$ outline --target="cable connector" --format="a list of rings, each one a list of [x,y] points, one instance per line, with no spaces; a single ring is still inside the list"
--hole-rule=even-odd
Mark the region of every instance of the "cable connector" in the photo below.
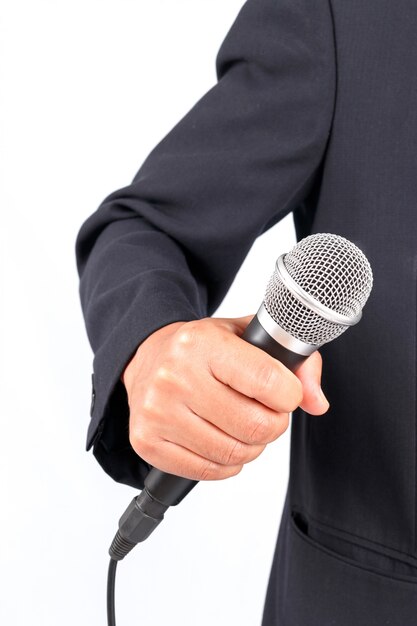
[[[140,494],[133,499],[119,520],[119,528],[113,540],[109,550],[110,557],[114,560],[122,560],[132,549],[138,543],[144,541],[148,537],[164,518],[164,513],[170,507],[157,501],[144,489]]]

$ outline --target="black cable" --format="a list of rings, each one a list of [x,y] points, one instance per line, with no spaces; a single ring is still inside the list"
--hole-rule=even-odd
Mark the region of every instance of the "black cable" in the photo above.
[[[122,559],[134,548],[136,544],[143,541],[148,537],[164,518],[164,514],[171,504],[178,503],[169,501],[169,505],[154,499],[144,488],[140,494],[133,499],[119,521],[119,529],[116,534],[109,549],[110,559],[107,583],[107,620],[108,626],[116,626],[115,607],[115,583],[117,562]],[[165,489],[170,486],[170,479],[181,480],[187,483],[187,494],[190,489],[189,483],[193,482],[193,487],[195,482],[182,479],[157,471],[153,481],[159,478],[160,474],[163,478],[162,485]],[[178,491],[168,489],[169,494],[173,493],[178,500]],[[181,495],[184,496],[183,490],[181,481]],[[166,495],[163,489],[162,497]],[[168,485],[165,483],[168,476]]]
[[[108,570],[107,591],[107,618],[108,626],[116,626],[115,609],[115,581],[116,573],[117,561],[111,558],[110,561]]]

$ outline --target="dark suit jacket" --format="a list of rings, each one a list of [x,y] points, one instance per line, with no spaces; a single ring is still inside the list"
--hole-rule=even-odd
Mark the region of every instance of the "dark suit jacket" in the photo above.
[[[350,626],[415,625],[417,621],[416,388],[417,169],[417,2],[406,0],[248,0],[221,46],[216,61],[218,81],[148,156],[131,185],[112,194],[82,226],[77,242],[77,259],[81,282],[81,298],[88,333],[94,352],[94,395],[87,443],[105,470],[117,480],[140,488],[148,466],[132,451],[128,439],[128,408],[120,374],[139,344],[153,331],[173,321],[197,319],[214,313],[255,239],[289,212],[293,212],[299,238],[311,232],[332,232],[346,236],[366,252],[374,271],[374,289],[360,324],[322,350],[325,363],[323,386],[332,406],[327,415],[312,419],[299,410],[293,418],[290,482],[265,608],[264,626]]]

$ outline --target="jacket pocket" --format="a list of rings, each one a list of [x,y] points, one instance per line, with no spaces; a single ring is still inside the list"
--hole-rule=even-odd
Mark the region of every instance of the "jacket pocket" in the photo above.
[[[312,528],[301,515],[294,512],[283,519],[266,599],[263,626],[415,626],[417,622],[417,578],[397,573],[393,574],[345,555],[338,545],[331,548],[323,543],[308,535]]]
[[[310,519],[301,512],[292,510],[293,523],[300,532],[311,540],[319,547],[325,548],[339,558],[343,559],[347,562],[380,574],[398,578],[417,583],[417,560],[412,556],[401,553],[350,534],[344,531]]]

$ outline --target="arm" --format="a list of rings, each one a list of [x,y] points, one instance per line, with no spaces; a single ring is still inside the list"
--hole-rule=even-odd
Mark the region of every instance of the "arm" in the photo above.
[[[81,301],[90,342],[95,353],[94,368],[95,403],[89,432],[88,445],[94,442],[94,453],[105,470],[117,480],[139,487],[148,469],[129,444],[127,395],[120,376],[137,348],[151,333],[173,322],[195,320],[212,314],[221,302],[255,238],[296,207],[308,192],[323,156],[331,125],[334,101],[334,55],[331,20],[327,1],[249,0],[243,7],[221,46],[216,61],[218,81],[148,156],[131,185],[110,195],[81,228],[76,245]]]

